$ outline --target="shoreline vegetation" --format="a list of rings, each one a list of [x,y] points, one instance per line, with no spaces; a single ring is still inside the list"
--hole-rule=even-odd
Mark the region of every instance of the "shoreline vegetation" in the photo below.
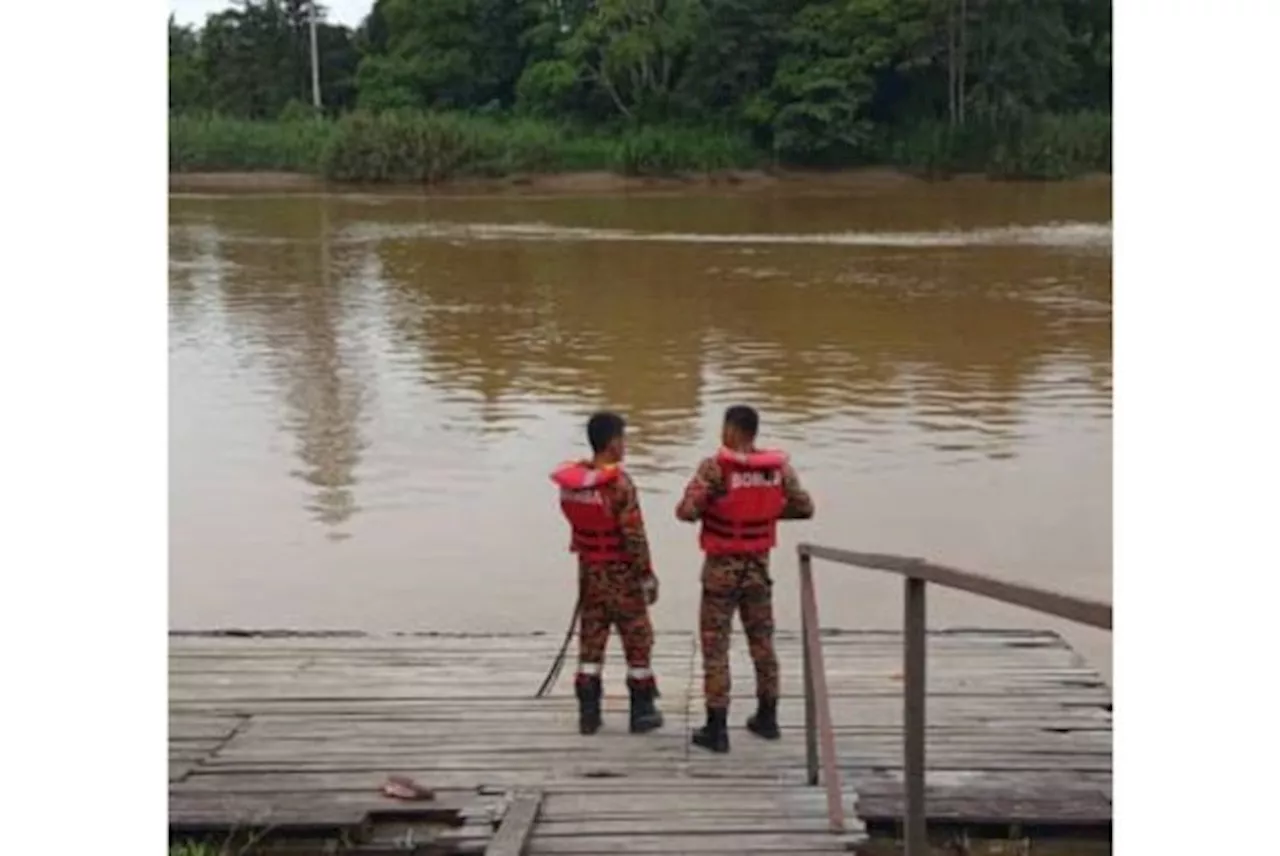
[[[1001,129],[976,128],[954,129],[940,123],[893,135],[886,133],[859,158],[847,162],[819,165],[790,162],[753,144],[750,136],[725,129],[671,126],[593,128],[548,120],[395,110],[382,113],[353,112],[338,118],[291,117],[269,120],[210,115],[171,116],[169,123],[169,165],[171,188],[312,189],[328,185],[467,186],[476,190],[527,188],[552,191],[606,191],[698,185],[755,187],[786,181],[850,176],[939,180],[979,175],[991,180],[1061,180],[1111,173],[1111,120],[1108,114],[1090,112],[1036,117]]]
[[[1111,0],[649,0],[376,0],[357,27],[330,22],[323,5],[300,0],[242,0],[192,26],[169,21],[169,166],[171,174],[275,172],[313,176],[332,184],[433,186],[529,177],[612,175],[628,186],[661,179],[886,169],[930,180],[974,173],[998,180],[1058,180],[1111,170]]]

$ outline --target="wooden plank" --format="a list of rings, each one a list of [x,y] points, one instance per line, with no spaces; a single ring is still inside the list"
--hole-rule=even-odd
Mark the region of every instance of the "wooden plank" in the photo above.
[[[520,856],[526,852],[527,845],[532,835],[534,826],[537,822],[544,795],[539,791],[518,792],[514,797],[502,820],[498,829],[485,851],[485,856]]]
[[[212,753],[212,748],[187,747],[170,745],[168,753],[168,759],[171,764],[186,762],[193,764],[193,765],[207,758]]]
[[[509,734],[492,734],[492,741],[482,742],[487,735],[436,734],[428,736],[396,737],[392,736],[354,737],[348,741],[333,737],[304,740],[259,739],[233,742],[218,752],[222,760],[252,760],[303,757],[319,760],[361,755],[376,756],[401,753],[409,757],[435,757],[439,755],[555,755],[570,752],[583,759],[630,757],[656,759],[685,758],[688,754],[685,742],[675,735],[645,741],[643,746],[616,746],[615,735],[602,734],[593,742],[579,741],[562,732],[547,734],[529,734],[525,740]],[[928,742],[929,749],[942,757],[987,753],[992,755],[1041,756],[1112,755],[1110,736],[1094,732],[1075,736],[1015,737],[1002,741],[998,734],[932,735]],[[901,741],[891,734],[869,735],[836,731],[834,744],[838,754],[852,753],[861,757],[879,757],[901,751]],[[794,750],[800,734],[788,730],[776,744],[764,746],[749,745],[752,735],[741,734],[742,749],[736,756],[773,762],[794,761]],[[188,755],[197,759],[207,756],[217,746],[170,744],[170,760]]]
[[[175,715],[171,714],[169,719],[168,734],[170,741],[177,739],[188,740],[204,739],[219,740],[224,739],[232,733],[243,720],[239,717],[232,716],[212,717],[186,713]]]
[[[686,814],[667,812],[653,814],[638,818],[585,818],[563,819],[541,823],[538,828],[538,841],[543,842],[556,837],[635,836],[660,832],[664,835],[680,836],[701,835],[725,836],[743,834],[832,834],[825,811],[815,816],[785,816],[762,812],[754,814]]]
[[[414,768],[396,768],[388,771],[364,771],[329,773],[286,772],[282,773],[211,773],[201,770],[176,787],[185,792],[209,792],[242,793],[288,791],[367,790],[378,786],[387,773],[402,774],[439,788],[487,794],[494,788],[504,794],[511,778],[479,777],[471,775],[442,775]],[[580,794],[591,795],[612,794],[642,795],[649,794],[687,796],[693,793],[700,802],[712,793],[726,795],[760,792],[775,793],[777,788],[762,786],[759,782],[727,780],[716,782],[715,790],[709,790],[705,779],[689,777],[657,777],[632,774],[620,779],[558,778],[539,770],[540,787],[547,794]],[[798,793],[806,798],[817,791],[805,789]],[[852,798],[852,792],[846,789],[846,801]]]
[[[509,719],[514,714],[530,717],[571,710],[575,703],[569,698],[547,698],[531,704],[527,698],[485,698],[483,706],[466,699],[423,699],[407,701],[373,697],[366,697],[332,703],[316,700],[275,705],[249,699],[258,708],[251,713],[256,717],[341,717],[374,719],[457,718],[470,712],[477,719]],[[1065,692],[1055,695],[1017,696],[980,695],[930,696],[937,701],[934,706],[943,712],[995,715],[1003,713],[1014,719],[1055,713],[1106,715],[1109,702],[1092,693],[1086,700],[1077,700]],[[901,724],[901,695],[878,694],[836,695],[831,698],[834,715],[860,713],[897,713],[894,724]],[[662,697],[668,704],[701,703],[701,695],[665,691]],[[800,711],[800,697],[784,694],[780,700],[779,715]],[[621,694],[605,697],[606,709],[621,711],[625,708]],[[171,716],[185,716],[183,706],[170,704]],[[803,724],[799,716],[793,716],[794,724]],[[740,705],[746,697],[737,697]]]
[[[1064,594],[936,564],[919,558],[857,552],[802,543],[798,549],[803,560],[810,556],[853,566],[897,573],[907,577],[966,592],[1107,630],[1112,629],[1112,607],[1108,603]]]
[[[358,710],[362,708],[392,709],[396,706],[428,705],[435,699],[446,698],[456,703],[491,704],[500,698],[465,686],[440,687],[438,693],[430,687],[357,687],[349,686],[284,688],[274,684],[271,689],[235,688],[231,687],[208,690],[172,692],[170,708],[213,709],[246,714],[304,710],[309,707]],[[1024,709],[1072,706],[1104,707],[1109,704],[1109,696],[1100,688],[1092,692],[1046,685],[1042,687],[1013,689],[995,687],[979,692],[957,687],[930,691],[929,700],[937,699],[940,703],[963,702],[972,707],[997,705],[1002,698]],[[831,694],[833,713],[843,697],[887,703],[900,702],[901,689],[868,689],[864,691],[844,690]],[[731,708],[753,703],[754,695],[744,691],[731,693]],[[663,699],[683,698],[672,693],[663,693]],[[514,693],[506,697],[513,701],[522,700],[522,696]],[[698,696],[686,697],[701,702]],[[783,698],[796,698],[789,694]]]
[[[659,834],[643,835],[587,836],[544,839],[536,836],[529,849],[529,854],[629,854],[705,854],[810,853],[847,853],[840,839],[828,832],[817,833],[757,834],[668,836]]]
[[[632,753],[602,750],[571,758],[558,751],[448,754],[425,751],[401,752],[391,748],[382,751],[332,752],[321,755],[298,753],[260,753],[228,756],[216,755],[205,758],[173,757],[174,762],[201,763],[201,771],[210,772],[235,768],[350,769],[408,768],[430,769],[492,769],[540,767],[550,770],[574,770],[580,775],[608,776],[610,767],[626,763],[633,771],[645,768],[665,769],[684,763],[691,774],[734,774],[743,767],[773,771],[803,768],[794,758],[759,753],[742,753],[724,758],[709,759],[683,755],[683,746],[663,752]],[[933,755],[928,766],[932,769],[1050,769],[1110,771],[1110,753],[1104,750],[1052,753],[1037,753],[980,749],[941,750]],[[855,745],[838,753],[841,769],[899,767],[901,759],[891,748],[868,749]]]
[[[661,634],[655,660],[669,726],[643,738],[626,734],[626,695],[621,664],[606,669],[605,730],[591,738],[576,734],[576,702],[564,681],[548,699],[529,700],[559,640],[524,637],[288,637],[252,640],[205,638],[171,640],[170,751],[173,795],[209,799],[249,795],[279,818],[300,823],[324,804],[378,807],[377,787],[388,774],[404,774],[430,785],[465,809],[466,824],[439,838],[480,851],[489,841],[488,812],[509,789],[545,793],[530,852],[557,852],[558,842],[590,842],[585,852],[791,852],[840,852],[839,842],[800,831],[823,822],[823,794],[805,786],[799,635],[779,633],[777,649],[783,670],[782,741],[756,741],[740,729],[753,704],[754,680],[744,640],[736,633],[732,653],[735,741],[731,755],[712,757],[689,751],[686,726],[701,712],[700,668],[693,634]],[[1054,633],[965,631],[930,633],[926,783],[931,818],[964,820],[1003,812],[1010,818],[1091,826],[1110,821],[1111,691]],[[840,803],[886,823],[901,811],[901,634],[822,631],[837,766],[848,783]],[[226,813],[191,803],[188,820],[226,821]]]
[[[301,798],[290,798],[286,795],[263,795],[253,798],[212,795],[188,795],[170,797],[169,827],[172,833],[183,834],[230,833],[245,830],[270,830],[292,834],[337,835],[359,827],[366,821],[368,806],[360,802],[345,800],[333,795],[308,794]]]

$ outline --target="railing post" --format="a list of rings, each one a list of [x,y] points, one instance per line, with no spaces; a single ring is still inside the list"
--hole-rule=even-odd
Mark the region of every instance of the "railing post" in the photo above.
[[[819,761],[812,665],[809,653],[808,641],[811,617],[806,605],[803,601],[801,610],[805,738],[807,783],[812,786],[819,784]],[[799,553],[799,565],[802,590],[806,579],[812,580],[812,557],[801,547]]]
[[[905,856],[926,856],[928,846],[925,792],[926,743],[926,581],[908,576],[905,583],[904,636],[904,725]]]
[[[798,545],[804,666],[806,769],[809,785],[819,784],[819,766],[826,785],[829,817],[833,831],[843,831],[842,795],[812,570],[813,557],[848,565],[898,574],[905,578],[904,617],[904,681],[903,704],[904,832],[906,856],[928,856],[928,839],[926,796],[926,683],[927,637],[926,586],[932,583],[1103,629],[1112,629],[1112,605],[1057,593],[927,562],[923,559],[884,554],[862,553],[805,543]]]
[[[829,826],[837,834],[845,832],[842,783],[836,754],[835,742],[821,641],[815,590],[810,559],[806,554],[801,562],[800,587],[802,616],[807,614],[804,640],[809,662],[809,679],[812,685],[812,696],[821,757],[822,775],[827,797]]]

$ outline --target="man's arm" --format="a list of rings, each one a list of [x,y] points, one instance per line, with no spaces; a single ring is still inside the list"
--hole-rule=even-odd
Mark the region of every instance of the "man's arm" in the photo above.
[[[637,490],[629,477],[624,474],[619,480],[615,498],[615,513],[621,530],[624,550],[631,557],[631,561],[636,570],[643,576],[653,576],[653,570],[650,552]]]
[[[698,521],[710,502],[723,491],[723,472],[713,459],[706,459],[701,463],[687,486],[681,499],[676,508],[676,518],[689,523]]]
[[[780,519],[796,520],[813,518],[815,509],[813,499],[801,484],[797,474],[790,464],[785,464],[782,471],[783,485],[786,496],[786,502]]]

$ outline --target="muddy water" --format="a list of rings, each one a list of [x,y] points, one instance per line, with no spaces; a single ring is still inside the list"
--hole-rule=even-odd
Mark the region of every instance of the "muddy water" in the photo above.
[[[906,553],[1109,600],[1111,537],[1111,244],[1109,183],[1013,186],[955,182],[839,191],[576,198],[176,195],[170,199],[171,625],[394,629],[561,629],[573,604],[573,565],[547,472],[583,448],[583,419],[598,405],[620,409],[630,419],[630,466],[640,485],[663,591],[654,620],[662,628],[695,626],[698,560],[694,532],[673,519],[675,499],[699,457],[712,449],[723,407],[745,401],[762,410],[764,442],[789,449],[819,504],[817,520],[787,526],[775,562],[780,625],[797,626],[793,544],[800,539],[861,549]],[[900,586],[869,572],[820,565],[819,590],[824,625],[896,627],[900,624]],[[1061,625],[965,596],[938,594],[929,603],[935,625]],[[1071,629],[1068,637],[1109,671],[1109,639]]]

